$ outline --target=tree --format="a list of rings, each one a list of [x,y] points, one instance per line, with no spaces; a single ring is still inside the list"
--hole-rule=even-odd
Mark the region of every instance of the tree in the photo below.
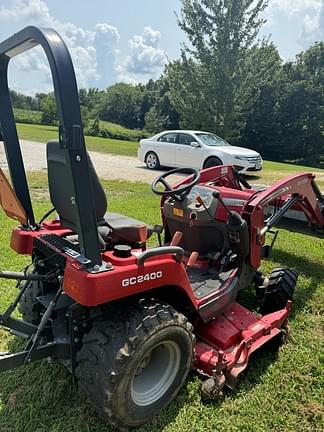
[[[182,48],[182,62],[174,65],[175,70],[169,75],[177,80],[180,76],[182,81],[181,92],[177,91],[178,83],[173,80],[171,87],[172,101],[176,109],[180,112],[182,120],[186,123],[195,122],[198,109],[194,109],[192,117],[184,107],[195,107],[199,107],[199,118],[203,127],[210,129],[221,134],[226,137],[233,135],[232,131],[235,113],[235,93],[240,84],[240,66],[248,49],[252,46],[264,21],[260,16],[268,4],[268,0],[182,0],[181,16],[178,20],[179,27],[187,34],[190,44]]]
[[[278,125],[277,106],[280,95],[280,89],[282,86],[282,60],[277,49],[273,44],[265,40],[258,46],[252,47],[246,54],[242,67],[242,75],[240,87],[235,96],[236,114],[236,128],[239,132],[236,139],[239,144],[256,150],[261,153],[263,157],[273,158],[278,150],[277,146],[278,136]]]
[[[89,127],[87,131],[87,134],[91,136],[99,136],[100,128],[100,123],[99,118],[95,118],[91,124],[90,123]]]
[[[143,92],[140,86],[135,86],[124,83],[118,83],[108,88],[102,96],[98,110],[98,115],[101,119],[117,123],[129,128],[143,128],[144,116],[141,116],[141,106],[143,98]]]
[[[57,124],[58,120],[58,117],[56,103],[53,94],[49,94],[42,98],[42,99],[40,103],[40,108],[42,112],[42,116],[41,120],[42,124],[49,125],[53,125]]]
[[[316,43],[307,50],[299,54],[296,61],[293,65],[288,64],[285,68],[287,87],[285,90],[284,96],[281,100],[279,115],[280,121],[280,130],[284,133],[286,142],[292,135],[295,139],[294,142],[295,150],[299,156],[306,163],[319,166],[324,158],[324,42]]]
[[[159,132],[165,129],[177,129],[179,126],[179,115],[172,105],[170,98],[170,87],[169,82],[166,76],[162,76],[160,79],[154,82],[150,80],[147,86],[147,98],[149,102],[143,111],[145,114],[145,129],[151,132]]]
[[[145,128],[148,132],[155,133],[159,132],[165,129],[168,129],[164,126],[167,122],[167,117],[162,117],[160,111],[159,113],[154,105],[146,114],[145,117]]]

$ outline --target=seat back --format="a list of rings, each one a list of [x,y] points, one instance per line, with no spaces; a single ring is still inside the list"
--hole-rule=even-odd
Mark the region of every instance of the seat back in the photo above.
[[[75,231],[76,223],[76,218],[72,182],[70,171],[68,169],[66,158],[66,152],[62,150],[58,141],[49,141],[47,144],[47,155],[48,177],[49,192],[51,201],[56,210],[59,215],[62,225]],[[102,221],[107,210],[107,201],[106,196],[95,170],[89,155],[88,156],[89,169],[95,205],[96,217],[98,222]]]

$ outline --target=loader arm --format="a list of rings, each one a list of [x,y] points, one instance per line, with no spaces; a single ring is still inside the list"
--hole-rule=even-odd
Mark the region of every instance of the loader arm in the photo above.
[[[248,221],[251,228],[250,233],[251,248],[250,257],[250,264],[256,267],[260,266],[261,254],[261,250],[264,240],[266,232],[274,226],[285,214],[292,206],[297,206],[305,215],[312,227],[322,230],[324,229],[324,217],[323,213],[324,205],[324,198],[315,182],[315,175],[308,173],[303,173],[291,176],[276,183],[271,187],[253,196],[250,201],[246,204],[242,214],[244,219]],[[263,209],[266,205],[279,200],[281,203],[281,208],[276,215],[264,221]]]

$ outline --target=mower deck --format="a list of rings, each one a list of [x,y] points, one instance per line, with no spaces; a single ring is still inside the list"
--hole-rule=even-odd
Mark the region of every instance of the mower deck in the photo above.
[[[238,376],[247,367],[250,355],[267,342],[279,334],[289,314],[291,307],[291,302],[288,302],[286,308],[267,315],[261,316],[254,313],[237,303],[232,305],[220,316],[207,324],[200,323],[196,328],[197,340],[195,348],[196,352],[196,370],[217,380],[221,387],[225,385],[230,388],[234,388]]]

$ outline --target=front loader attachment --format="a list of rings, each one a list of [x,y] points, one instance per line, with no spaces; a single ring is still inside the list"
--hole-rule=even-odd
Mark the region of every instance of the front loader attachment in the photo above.
[[[324,197],[321,192],[315,181],[315,175],[308,173],[304,173],[291,176],[256,194],[247,202],[242,213],[243,217],[249,224],[251,228],[250,233],[251,250],[250,255],[250,263],[255,268],[259,267],[262,254],[261,250],[265,241],[265,236],[271,229],[283,222],[292,230],[294,226],[297,226],[296,231],[321,237],[324,233]],[[263,226],[261,228],[261,222],[264,218]]]

